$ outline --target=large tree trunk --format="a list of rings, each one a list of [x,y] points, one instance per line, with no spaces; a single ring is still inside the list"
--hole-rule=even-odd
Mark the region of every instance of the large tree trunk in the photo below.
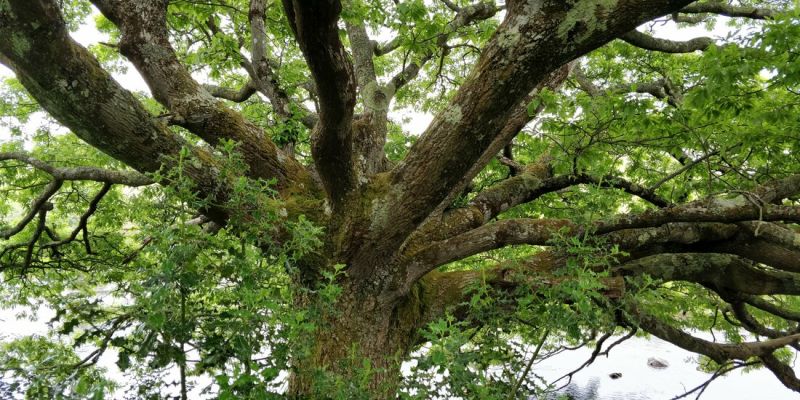
[[[320,312],[315,333],[307,348],[299,354],[295,360],[289,384],[289,396],[300,398],[323,398],[338,394],[348,397],[395,398],[401,377],[400,366],[417,340],[416,332],[420,321],[420,299],[415,297],[402,301],[398,304],[387,304],[376,296],[368,294],[363,286],[346,283],[335,304],[321,304],[314,308]]]

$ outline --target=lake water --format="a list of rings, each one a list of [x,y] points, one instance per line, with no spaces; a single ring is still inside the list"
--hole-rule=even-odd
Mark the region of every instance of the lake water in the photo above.
[[[573,376],[572,383],[562,393],[570,394],[574,400],[667,400],[691,390],[709,379],[709,374],[698,371],[695,361],[696,355],[656,338],[642,338],[634,337],[615,347],[608,357],[599,356],[593,364]],[[761,369],[747,373],[736,370],[714,381],[706,390],[701,398],[707,400],[800,400],[800,394],[788,390],[767,370]],[[47,329],[45,322],[52,317],[52,310],[41,310],[35,321],[16,320],[13,315],[22,309],[10,310],[0,310],[0,339],[16,337],[28,334],[44,334]],[[560,354],[535,365],[532,372],[552,381],[573,370],[589,358],[592,349],[586,348]],[[100,365],[106,367],[114,379],[124,383],[124,378],[114,364],[116,357],[111,351],[101,358]],[[665,361],[669,365],[662,369],[650,368],[647,363],[651,357]],[[622,374],[618,379],[612,379],[609,375],[615,373]],[[800,369],[794,363],[795,372],[800,376]],[[606,341],[607,346],[617,338],[611,338]],[[694,399],[696,394],[686,398]],[[198,395],[192,398],[203,398]]]
[[[575,375],[570,386],[564,391],[576,400],[660,400],[671,399],[696,387],[709,379],[711,375],[697,370],[696,355],[656,338],[642,338],[634,337],[612,349],[609,357],[601,356],[591,365]],[[800,399],[800,395],[784,387],[768,370],[760,369],[746,373],[736,370],[712,382],[700,399],[713,400],[781,400]],[[590,357],[591,349],[581,349],[567,353],[563,353],[538,365],[534,372],[550,379],[555,379],[574,369]],[[667,361],[668,367],[661,369],[650,368],[647,363],[651,357]],[[613,373],[622,373],[617,380],[608,376]],[[686,398],[695,400],[696,392]],[[794,371],[800,374],[795,362]],[[611,343],[614,339],[610,339],[605,343]]]

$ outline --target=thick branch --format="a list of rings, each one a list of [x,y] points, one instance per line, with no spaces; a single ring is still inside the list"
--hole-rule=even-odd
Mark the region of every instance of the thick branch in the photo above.
[[[516,244],[537,245],[549,245],[555,235],[575,235],[581,230],[579,226],[567,220],[543,219],[521,219],[502,220],[485,225],[453,237],[433,243],[415,253],[406,261],[409,285],[415,280],[439,266],[473,255],[490,250]],[[737,226],[729,224],[697,223],[673,223],[654,228],[622,230],[601,236],[610,245],[616,245],[622,250],[632,252],[631,257],[638,258],[645,257],[661,250],[657,245],[694,245],[714,249],[716,243],[728,241],[737,233]],[[733,247],[742,245],[736,242]]]
[[[239,103],[248,100],[257,90],[252,80],[251,80],[246,83],[238,90],[212,85],[202,85],[212,96]]]
[[[782,318],[800,323],[800,311],[796,311],[784,308],[774,304],[758,296],[743,295],[739,296],[747,303],[752,306],[761,310]]]
[[[778,224],[758,221],[744,222],[737,225],[744,229],[754,237],[760,238],[778,245],[789,250],[796,251],[800,251],[800,234],[790,229],[783,227]]]
[[[463,305],[469,303],[470,294],[468,290],[482,284],[507,293],[520,293],[519,289],[524,288],[534,290],[562,283],[571,279],[570,277],[552,275],[552,271],[564,264],[565,259],[549,251],[544,251],[522,260],[515,260],[479,270],[443,272],[434,271],[419,281],[420,294],[426,306],[421,323],[430,322],[449,313],[459,320],[466,320],[470,314],[470,308]],[[619,275],[601,279],[602,286],[601,293],[610,298],[620,298],[624,292],[624,281]]]
[[[346,20],[345,24],[354,61],[354,69],[359,89],[363,91],[366,86],[377,81],[373,60],[373,48],[365,27],[363,24],[358,24]]]
[[[785,364],[772,354],[763,354],[759,357],[763,363],[778,379],[786,387],[797,392],[800,392],[800,379],[798,379],[792,367]]]
[[[784,294],[800,294],[800,276],[792,273],[761,268],[746,260],[737,256],[711,253],[684,253],[680,254],[660,254],[643,258],[626,263],[618,267],[623,271],[634,274],[648,274],[654,278],[666,281],[685,281],[699,283],[720,290],[755,295]]]
[[[715,243],[709,249],[740,255],[790,271],[796,271],[791,251],[771,248],[764,243],[750,238],[730,240],[738,231],[737,227],[720,224],[700,224],[694,227],[675,223],[684,222],[738,222],[754,220],[800,220],[800,207],[767,205],[763,203],[800,190],[800,181],[795,176],[768,183],[758,188],[750,195],[759,198],[760,203],[747,200],[742,196],[733,200],[708,199],[633,215],[624,216],[598,222],[588,229],[598,234],[613,233],[605,236],[625,249],[633,249],[668,242],[691,244],[703,237]],[[587,229],[569,221],[524,219],[504,220],[481,226],[498,212],[513,205],[515,201],[525,197],[500,186],[489,190],[490,195],[480,196],[473,201],[472,207],[453,210],[437,223],[431,221],[413,239],[407,247],[404,263],[407,267],[404,288],[409,288],[412,283],[439,265],[482,252],[512,244],[544,245],[556,231],[566,229],[568,234],[577,234]],[[523,174],[506,181],[530,182],[529,195],[538,196],[544,185],[535,175]],[[657,228],[642,232],[632,228]]]
[[[378,82],[373,61],[372,43],[363,24],[358,24],[351,21],[345,21],[354,61],[355,72],[360,96],[365,109],[363,113],[354,124],[354,148],[359,176],[368,177],[380,172],[384,172],[388,165],[384,149],[386,142],[389,104],[394,94],[394,90],[391,85],[384,87]]]
[[[252,61],[248,62],[243,55],[242,65],[248,73],[255,88],[266,96],[272,105],[275,113],[284,121],[296,118],[308,128],[313,128],[316,122],[317,116],[312,113],[301,104],[294,104],[285,90],[281,86],[273,69],[273,61],[267,58],[266,51],[267,39],[265,25],[267,0],[251,0],[248,15],[251,31],[251,47]]]
[[[434,268],[479,253],[509,245],[519,244],[538,245],[546,245],[560,229],[565,227],[574,229],[574,225],[566,220],[559,220],[543,219],[539,220],[525,219],[507,219],[488,224],[451,238],[434,243],[415,254],[407,264],[407,274],[406,283],[408,287]]]
[[[312,152],[316,168],[321,177],[326,191],[335,208],[344,204],[346,195],[357,186],[358,182],[354,168],[352,119],[356,98],[356,82],[352,65],[346,52],[339,38],[338,23],[341,5],[338,0],[325,1],[283,0],[284,7],[289,23],[302,50],[316,85],[319,101],[319,121],[315,127],[312,137]]]
[[[513,207],[530,202],[546,194],[581,184],[591,184],[607,188],[616,188],[646,200],[659,207],[666,207],[672,204],[646,188],[618,177],[609,176],[597,177],[586,174],[572,175],[562,175],[555,177],[548,177],[546,172],[549,165],[532,164],[525,168],[524,172],[492,186],[479,193],[467,206],[446,211],[441,218],[429,220],[418,230],[410,241],[410,248],[419,244],[449,238],[480,226]],[[543,162],[550,162],[546,158]]]
[[[604,233],[624,229],[658,226],[670,222],[734,222],[758,220],[765,221],[774,221],[779,220],[796,221],[800,220],[800,207],[792,206],[774,205],[769,203],[779,203],[783,199],[800,193],[800,174],[769,182],[756,188],[751,192],[743,192],[732,199],[712,198],[687,203],[680,206],[663,209],[647,211],[641,214],[621,216],[612,220],[602,222],[597,225],[597,232]]]
[[[657,38],[641,32],[634,30],[621,36],[619,38],[632,45],[648,50],[669,53],[688,53],[705,50],[709,46],[714,43],[713,39],[706,37],[700,37],[692,39],[688,41],[674,41],[666,39]]]

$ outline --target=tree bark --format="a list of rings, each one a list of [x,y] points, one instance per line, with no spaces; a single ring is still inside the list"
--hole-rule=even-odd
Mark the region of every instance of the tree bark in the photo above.
[[[297,398],[323,398],[331,396],[331,388],[342,390],[340,394],[355,397],[367,396],[374,399],[395,399],[401,377],[400,368],[403,361],[417,342],[417,335],[422,319],[422,302],[420,296],[411,296],[399,302],[383,302],[379,296],[364,293],[371,289],[351,281],[342,283],[344,290],[334,304],[315,306],[320,313],[313,337],[306,350],[295,360],[289,382],[289,396]]]

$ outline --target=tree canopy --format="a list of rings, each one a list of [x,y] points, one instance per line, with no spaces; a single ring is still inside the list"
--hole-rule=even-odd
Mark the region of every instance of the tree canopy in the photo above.
[[[0,377],[29,398],[103,398],[124,391],[127,398],[187,398],[194,385],[210,380],[213,385],[195,389],[215,398],[425,398],[448,395],[464,398],[543,398],[564,382],[545,382],[535,374],[534,362],[573,346],[595,346],[591,360],[614,346],[609,337],[650,334],[698,354],[698,365],[716,376],[739,368],[767,368],[787,390],[800,391],[800,381],[790,365],[800,337],[800,12],[788,0],[507,0],[503,2],[472,0],[144,0],[0,0],[0,62],[14,74],[0,85],[0,209],[0,304],[54,309],[51,334],[2,342]],[[96,364],[105,353],[113,353],[128,382],[114,382]],[[85,48],[69,35],[92,22],[106,38]],[[133,66],[150,91],[129,91],[114,76]],[[408,123],[423,112],[434,116],[421,135],[409,133]],[[685,41],[658,35],[680,27],[702,34]],[[401,363],[414,360],[410,374],[401,374]]]

